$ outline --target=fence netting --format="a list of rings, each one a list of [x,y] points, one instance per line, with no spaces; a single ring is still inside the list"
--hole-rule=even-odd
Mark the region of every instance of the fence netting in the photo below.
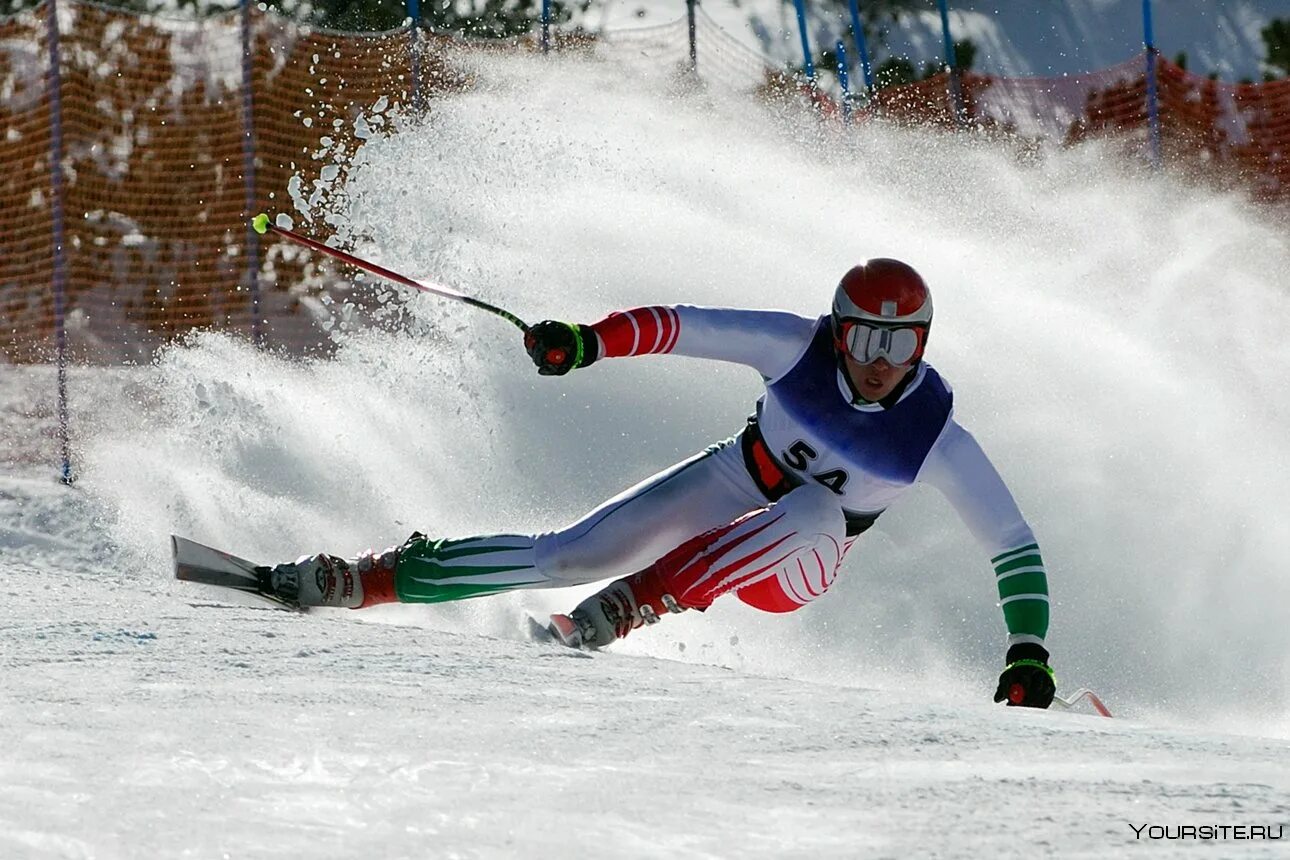
[[[142,360],[175,335],[201,327],[253,333],[253,286],[270,343],[305,352],[325,340],[304,298],[326,280],[320,262],[269,241],[259,251],[260,265],[253,280],[248,264],[247,218],[260,209],[287,208],[289,186],[307,197],[331,158],[355,150],[355,119],[381,100],[395,105],[408,101],[412,45],[407,32],[370,35],[319,33],[270,15],[254,15],[250,43],[254,205],[247,207],[242,36],[238,13],[197,21],[140,16],[90,4],[60,4],[62,134],[65,178],[68,343],[73,359],[103,362]],[[0,185],[0,355],[11,361],[47,361],[54,344],[49,72],[46,20],[43,11],[3,21],[0,42],[12,47],[0,56],[0,158],[21,170],[6,170]],[[432,79],[442,66],[433,50],[420,50],[419,72]]]
[[[32,12],[0,22],[0,65],[0,125],[4,125],[0,143],[0,219],[0,339],[6,356],[30,358],[29,351],[50,333],[54,321],[52,207],[50,165],[51,133],[50,104],[46,81],[49,48],[39,17]]]
[[[288,210],[293,194],[308,198],[361,142],[361,116],[378,104],[405,105],[418,101],[470,85],[449,60],[463,45],[423,33],[350,34],[317,31],[258,11],[251,16],[249,54],[244,58],[241,16],[237,12],[198,21],[137,14],[65,0],[59,6],[63,164],[66,180],[67,338],[72,359],[99,362],[143,360],[175,336],[200,327],[261,334],[267,344],[297,352],[326,348],[325,325],[314,297],[344,276],[326,261],[270,240],[248,245],[247,220],[254,212]],[[44,8],[0,21],[0,241],[0,361],[36,362],[52,357],[56,322],[51,161],[50,32]],[[1092,137],[1117,139],[1141,154],[1148,142],[1147,74],[1144,55],[1109,69],[1054,79],[1014,79],[964,74],[955,89],[945,75],[887,90],[857,104],[854,120],[915,122],[953,128],[966,124],[1017,138],[1071,146]],[[1227,184],[1244,183],[1262,201],[1290,199],[1290,81],[1233,85],[1198,77],[1156,56],[1163,156]],[[687,17],[665,25],[599,34],[596,48],[627,69],[697,77],[708,87],[751,94],[812,92],[803,81],[725,33],[700,7],[695,14],[696,59],[692,64]],[[835,95],[814,97],[822,122],[839,121]],[[246,145],[254,156],[253,195],[248,207]],[[535,50],[532,40],[492,50]],[[253,121],[247,138],[244,112],[249,100]],[[325,240],[325,223],[306,227]],[[244,62],[249,64],[250,89],[244,86]]]
[[[1069,146],[1096,138],[1119,141],[1128,150],[1145,157],[1149,151],[1148,79],[1145,53],[1108,69],[1056,78],[1007,78],[966,73],[960,79],[961,102],[956,105],[948,73],[919,82],[880,91],[869,107],[869,114],[949,127],[960,125],[995,131],[1023,140],[1044,141]],[[1154,58],[1163,162],[1218,186],[1247,188],[1259,201],[1270,203],[1290,202],[1290,80],[1235,85],[1193,74],[1157,54]]]

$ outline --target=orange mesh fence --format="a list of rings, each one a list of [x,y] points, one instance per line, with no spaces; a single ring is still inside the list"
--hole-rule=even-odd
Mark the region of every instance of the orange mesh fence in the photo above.
[[[199,21],[146,17],[79,2],[60,6],[62,107],[65,184],[68,343],[71,358],[100,362],[145,359],[163,342],[194,328],[212,327],[251,334],[254,324],[246,224],[256,210],[289,208],[285,190],[294,177],[308,190],[326,165],[315,154],[354,152],[355,118],[383,98],[392,105],[408,100],[410,44],[407,32],[361,36],[310,31],[272,16],[255,15],[251,44],[256,199],[248,212],[244,156],[241,19],[237,13]],[[0,356],[11,361],[49,360],[54,348],[53,258],[47,41],[43,11],[14,17],[0,24],[0,107],[0,158],[22,169],[6,170],[0,184]],[[300,351],[325,346],[325,338],[301,297],[324,289],[336,279],[325,263],[266,240],[258,255],[259,317],[265,343]],[[422,73],[433,80],[445,65],[431,45],[421,63]]]
[[[1058,78],[1004,78],[965,73],[960,78],[964,120],[974,127],[991,129],[1029,139],[1074,143],[1086,137],[1120,134],[1146,125],[1147,111],[1144,59],[1138,58],[1103,70]],[[916,83],[878,91],[873,106],[882,114],[919,122],[953,127],[957,123],[948,74],[943,73]]]
[[[244,208],[239,130],[240,48],[235,27],[226,18],[170,28],[103,8],[80,4],[66,7],[61,25],[63,129],[66,183],[69,342],[75,356],[109,360],[143,357],[158,341],[190,328],[215,325],[238,328],[249,321],[249,308],[240,295],[239,249],[242,233],[235,228]]]
[[[1163,149],[1167,163],[1185,165],[1223,184],[1238,182],[1252,189],[1257,198],[1269,202],[1290,200],[1290,79],[1256,84],[1228,84],[1195,75],[1162,58],[1158,60]]]
[[[60,6],[63,162],[66,178],[67,335],[72,359],[104,362],[143,359],[175,335],[206,326],[262,336],[266,344],[300,352],[328,346],[309,295],[342,287],[345,273],[332,270],[332,262],[270,240],[248,245],[247,220],[254,212],[290,210],[289,190],[309,198],[318,179],[359,146],[354,120],[383,99],[390,105],[409,103],[413,54],[407,32],[366,35],[319,32],[258,12],[251,21],[251,93],[253,105],[254,201],[246,204],[242,22],[237,13],[196,21],[146,16],[65,0]],[[52,357],[55,327],[50,151],[53,122],[48,82],[49,44],[44,9],[0,20],[0,231],[0,361],[43,361]],[[1235,86],[1201,78],[1157,58],[1164,157],[1225,182],[1247,182],[1261,200],[1290,199],[1290,81]],[[1147,140],[1145,61],[1142,56],[1107,70],[1055,79],[1012,79],[966,74],[960,84],[966,121],[1028,139],[1074,144],[1092,137],[1118,137],[1131,149],[1144,150]],[[794,80],[723,31],[699,8],[697,74],[709,86],[744,92],[800,91]],[[660,27],[604,34],[600,47],[624,66],[647,65],[689,75],[688,27],[683,19]],[[957,122],[945,76],[878,92],[867,109],[889,117],[953,127]],[[418,66],[426,97],[463,86],[448,64],[448,42],[423,36]],[[326,238],[325,225],[297,224],[297,229]],[[826,116],[838,116],[827,98],[814,99]]]
[[[32,11],[0,22],[0,166],[0,294],[0,342],[6,346],[4,354],[29,358],[38,333],[51,326],[54,318],[51,188],[49,165],[51,122],[46,78],[49,60],[42,16]]]
[[[1228,84],[1192,74],[1159,55],[1156,62],[1160,130],[1164,163],[1219,185],[1246,187],[1262,202],[1290,201],[1290,79],[1254,84]],[[971,126],[1002,131],[1025,139],[1053,141],[1070,146],[1094,138],[1119,138],[1131,149],[1147,153],[1149,116],[1145,59],[1144,55],[1104,70],[1058,78],[1004,78],[965,73],[961,80],[964,118]],[[921,82],[879,91],[873,102],[873,112],[904,120],[952,127],[957,123],[946,73]]]

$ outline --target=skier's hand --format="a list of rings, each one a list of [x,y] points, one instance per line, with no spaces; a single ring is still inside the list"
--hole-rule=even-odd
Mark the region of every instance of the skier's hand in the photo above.
[[[994,695],[994,702],[1006,701],[1009,706],[1048,708],[1053,700],[1056,688],[1053,671],[1047,662],[1049,654],[1042,646],[1031,643],[1018,643],[1010,648],[1006,657],[1007,666],[1000,677],[998,687]]]
[[[551,320],[546,320],[531,326],[524,336],[524,346],[542,375],[562,375],[573,369],[587,366],[597,359],[598,343],[594,330],[587,326]]]

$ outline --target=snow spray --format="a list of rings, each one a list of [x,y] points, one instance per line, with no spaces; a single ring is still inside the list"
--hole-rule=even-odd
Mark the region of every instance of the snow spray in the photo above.
[[[1236,194],[1214,194],[1140,168],[1096,144],[1020,157],[1005,144],[872,122],[843,130],[717,91],[678,92],[670,76],[629,76],[591,59],[481,59],[474,90],[439,102],[425,121],[385,123],[341,170],[324,198],[298,199],[299,216],[329,220],[344,246],[412,274],[454,284],[529,318],[590,322],[615,309],[660,302],[744,306],[823,314],[839,276],[868,256],[899,257],[918,268],[934,291],[938,311],[927,357],[955,387],[957,418],[975,434],[1007,480],[1042,544],[1053,598],[1050,646],[1061,686],[1093,685],[1119,714],[1162,712],[1231,726],[1285,725],[1290,707],[1289,577],[1290,443],[1290,250],[1282,227]],[[400,327],[339,335],[336,356],[312,362],[285,358],[210,334],[169,352],[135,384],[146,422],[103,406],[85,453],[85,482],[112,513],[114,538],[143,559],[163,555],[167,532],[199,534],[251,558],[275,560],[321,550],[345,553],[399,542],[414,529],[447,536],[497,530],[544,530],[569,522],[597,501],[740,429],[762,387],[752,370],[668,356],[606,362],[559,379],[538,378],[513,330],[473,325],[463,310],[426,297],[408,301]],[[1004,657],[1004,632],[989,561],[935,491],[917,489],[858,542],[829,596],[790,616],[763,616],[733,600],[634,635],[620,650],[845,684],[892,684],[933,697],[986,701]],[[587,588],[383,611],[387,620],[508,636],[520,612],[571,608]]]

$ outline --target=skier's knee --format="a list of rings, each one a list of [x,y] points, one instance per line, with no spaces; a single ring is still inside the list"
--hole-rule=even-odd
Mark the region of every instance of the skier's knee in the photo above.
[[[743,587],[734,593],[745,604],[764,612],[783,613],[794,611],[821,597],[835,580],[841,562],[841,552],[833,550],[836,545],[830,538],[793,555],[770,576]]]
[[[846,523],[838,497],[823,486],[807,484],[794,490],[775,504],[787,520],[784,524],[804,539],[800,549],[784,562],[775,573],[738,589],[735,595],[745,604],[765,612],[782,613],[796,610],[822,595],[834,581],[844,550]]]
[[[794,530],[802,534],[817,534],[830,537],[840,542],[845,535],[846,525],[839,498],[836,494],[819,484],[809,483],[794,489],[775,503],[774,508],[790,520],[787,524]]]
[[[785,613],[797,610],[807,603],[797,599],[784,588],[778,575],[755,583],[735,592],[736,597],[745,604],[761,611],[773,613]]]

